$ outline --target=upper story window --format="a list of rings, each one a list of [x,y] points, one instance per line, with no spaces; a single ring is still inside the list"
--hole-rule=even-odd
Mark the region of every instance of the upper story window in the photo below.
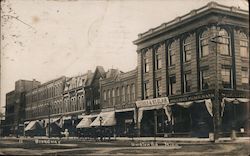
[[[221,53],[219,54],[226,55],[230,56],[231,55],[230,48],[230,36],[228,32],[224,29],[220,29],[222,30],[219,30],[218,42],[216,43],[218,43],[218,47],[217,47],[219,52]]]
[[[143,55],[143,61],[144,67],[143,65],[144,73],[148,73],[149,71],[149,62],[148,53],[150,52],[146,51],[145,51]]]
[[[227,66],[222,66],[221,72],[222,82],[223,88],[232,88],[232,71],[231,67]]]
[[[131,86],[127,85],[127,98],[129,102],[130,100],[130,87]]]
[[[241,80],[242,84],[248,84],[249,82],[249,69],[247,68],[242,68],[241,72],[242,78]]]
[[[184,74],[184,92],[190,92],[191,90],[191,73],[188,73]]]
[[[122,90],[122,102],[125,102],[125,87],[123,85]]]
[[[209,55],[209,43],[208,45],[209,41],[209,32],[210,31],[206,30],[205,31],[204,30],[200,36],[199,41],[200,45],[199,43],[200,47],[200,57],[203,57]]]
[[[183,41],[183,62],[187,62],[191,60],[191,39],[192,38],[188,37]]]
[[[136,100],[135,99],[135,85],[133,84],[131,85],[132,91],[131,95],[132,93],[132,101]]]
[[[115,89],[112,89],[112,97],[113,105],[115,105]]]
[[[103,92],[103,98],[105,102],[107,99],[106,91]]]
[[[158,48],[156,49],[155,50],[155,70],[158,70],[162,68],[162,60],[161,55],[159,51],[159,48]]]
[[[110,98],[111,100],[110,95],[110,90],[108,90],[107,93],[107,98],[109,104],[110,102]]]
[[[241,57],[248,58],[249,58],[249,46],[248,48],[249,43],[247,42],[249,42],[247,37],[246,34],[242,33],[240,33],[240,53]]]
[[[157,80],[156,81],[156,85],[155,83],[156,90],[155,88],[156,92],[156,97],[161,97],[162,95],[162,88],[161,79]]]
[[[169,79],[169,95],[173,95],[176,94],[176,76],[174,75],[175,76],[170,76]]]
[[[175,63],[175,53],[173,49],[173,43],[171,43],[168,47],[168,66],[173,66]]]
[[[117,86],[116,91],[116,93],[117,97],[116,95],[117,99],[117,102],[119,102],[120,94],[119,88]]]
[[[149,86],[148,82],[145,82],[144,85],[144,99],[148,99],[149,97]]]
[[[200,82],[201,90],[204,90],[209,89],[209,69],[204,69],[200,71]]]

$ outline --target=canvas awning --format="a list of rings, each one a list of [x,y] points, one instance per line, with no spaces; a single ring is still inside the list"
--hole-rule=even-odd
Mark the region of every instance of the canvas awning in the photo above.
[[[234,104],[246,103],[250,101],[250,99],[244,98],[226,98],[226,97],[222,99],[221,106],[222,110],[221,111],[221,117],[222,117],[224,113],[225,105],[226,102]]]
[[[37,121],[32,121],[30,122],[29,123],[25,128],[25,131],[37,129],[36,128]]]
[[[63,121],[61,117],[57,117],[59,118],[50,118],[50,124],[55,124],[60,127],[64,126],[63,125]],[[45,127],[47,127],[49,122],[49,119],[45,119]]]
[[[75,127],[78,128],[87,128],[91,127],[90,124],[92,123],[91,116],[84,116],[77,126]]]
[[[90,125],[91,127],[100,126],[100,122],[102,126],[112,126],[116,125],[115,112],[116,111],[111,111],[109,112],[101,112],[97,117]],[[102,119],[102,120],[99,119],[103,118]]]
[[[63,116],[63,120],[65,121],[66,120],[71,120],[73,118],[70,116]]]
[[[30,121],[25,121],[24,123],[25,125],[30,123]]]

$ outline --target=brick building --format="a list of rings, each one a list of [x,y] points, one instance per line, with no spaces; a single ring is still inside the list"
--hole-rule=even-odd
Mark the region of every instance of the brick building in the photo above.
[[[248,11],[243,10],[233,7],[228,7],[212,2],[207,5],[197,10],[193,10],[184,16],[178,17],[171,21],[163,24],[144,33],[138,35],[138,39],[133,42],[137,45],[138,61],[138,99],[139,115],[138,125],[141,129],[142,134],[181,133],[198,136],[207,136],[209,132],[222,130],[229,131],[232,129],[243,132],[249,129],[249,113],[243,110],[249,110],[249,70],[249,22],[249,16]],[[242,116],[239,111],[235,114],[233,119],[229,117],[233,112],[242,110]],[[237,121],[238,125],[228,125],[233,121]],[[224,116],[221,114],[225,109]],[[231,104],[236,102],[238,105]]]
[[[12,91],[6,94],[6,104],[5,119],[3,127],[3,135],[7,136],[10,135],[21,135],[23,132],[23,125],[25,118],[25,109],[24,109],[26,104],[25,97],[26,92],[39,85],[41,83],[35,80],[30,81],[28,80],[19,80],[15,82],[15,90]]]
[[[109,112],[114,114],[113,118],[115,119],[116,123],[114,126],[116,130],[116,134],[120,136],[123,136],[128,134],[134,127],[134,123],[135,123],[134,119],[136,115],[136,109],[135,105],[137,90],[137,71],[136,69],[125,73],[122,72],[117,69],[110,69],[106,74],[105,78],[100,80],[101,92],[101,104],[102,112]]]
[[[51,120],[51,124],[57,122],[64,112],[63,101],[63,93],[66,79],[65,75],[61,77],[53,80],[51,80],[38,86],[25,94],[26,103],[25,110],[26,117],[25,120],[25,126],[26,126],[25,130],[26,134],[35,135],[43,135],[46,131],[46,135],[48,135],[48,125],[49,121],[47,120]],[[59,129],[56,125],[54,129]],[[53,131],[53,128],[50,130]]]

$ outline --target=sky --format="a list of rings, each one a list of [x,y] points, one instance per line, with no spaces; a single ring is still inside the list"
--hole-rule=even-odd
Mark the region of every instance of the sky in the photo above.
[[[21,79],[30,80],[35,79],[43,83],[61,76],[75,76],[84,73],[88,70],[94,71],[97,65],[103,66],[105,70],[112,68],[117,68],[125,72],[134,69],[137,64],[136,46],[132,42],[137,39],[139,33],[143,33],[151,28],[156,27],[177,17],[189,13],[192,9],[197,9],[207,4],[210,0],[127,0],[125,1],[117,0],[17,0],[3,0],[1,3],[1,79],[0,112],[4,112],[5,100],[6,93],[14,90],[15,81]],[[248,11],[248,4],[246,0],[214,0],[215,2],[229,6],[236,6]]]

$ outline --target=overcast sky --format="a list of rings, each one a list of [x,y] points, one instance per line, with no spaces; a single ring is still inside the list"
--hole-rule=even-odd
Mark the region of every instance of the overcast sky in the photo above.
[[[21,79],[25,79],[30,80],[35,79],[43,83],[47,81],[58,77],[62,75],[72,76],[84,73],[88,70],[94,70],[97,65],[102,65],[106,70],[110,68],[118,68],[123,71],[128,71],[134,69],[137,63],[136,46],[131,42],[137,39],[137,35],[161,24],[169,21],[175,18],[207,4],[210,0],[128,0],[124,1],[114,0],[98,0],[94,1],[80,0],[5,0],[1,5],[1,89],[1,107],[5,106],[5,94],[14,89],[14,81]],[[248,9],[248,3],[244,0],[216,0],[218,3],[230,6],[236,6],[244,9]]]

